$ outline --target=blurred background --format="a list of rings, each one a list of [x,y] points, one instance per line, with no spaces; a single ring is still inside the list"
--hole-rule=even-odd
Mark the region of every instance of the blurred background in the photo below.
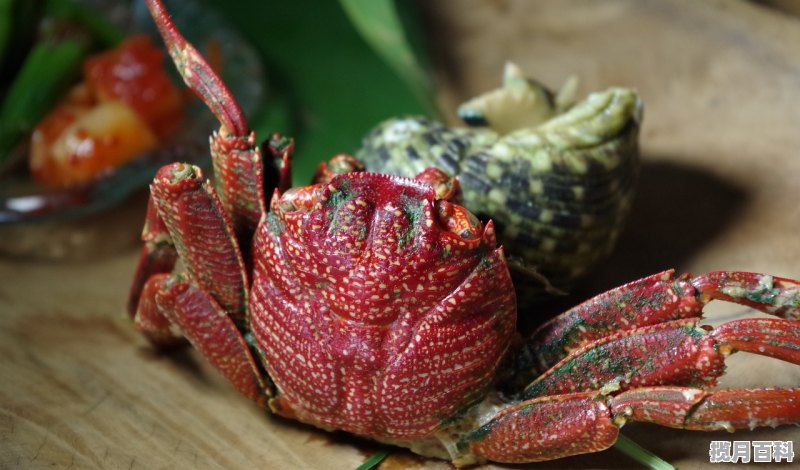
[[[252,126],[262,139],[277,130],[297,140],[295,184],[305,184],[320,162],[339,152],[355,152],[369,128],[394,115],[423,114],[457,124],[455,110],[462,101],[499,85],[505,61],[515,61],[526,74],[555,89],[571,75],[580,77],[579,96],[616,85],[636,88],[644,101],[639,186],[628,223],[613,256],[568,296],[545,303],[537,311],[523,312],[531,323],[602,290],[668,268],[699,273],[719,269],[763,272],[800,279],[799,205],[800,143],[800,22],[796,2],[650,0],[530,2],[522,0],[456,0],[397,2],[397,9],[347,10],[359,1],[326,2],[194,0],[168,3],[181,29],[209,55],[244,106]],[[72,18],[62,3],[0,0],[0,78],[0,145],[0,196],[5,200],[0,223],[0,468],[354,468],[380,446],[268,417],[239,396],[190,350],[160,356],[131,327],[123,309],[137,257],[149,179],[165,158],[205,162],[206,135],[217,126],[198,103],[186,99],[176,133],[155,139],[165,143],[78,185],[41,183],[32,174],[30,132],[81,77],[82,62],[70,69],[71,80],[53,87],[61,92],[32,121],[26,113],[40,102],[42,87],[58,79],[51,69],[73,57],[106,49],[98,43],[123,41],[115,33],[77,32],[56,20],[39,24],[43,10]],[[646,447],[679,468],[707,468],[710,440],[800,440],[796,426],[732,436],[725,433],[693,434],[631,424],[625,431]],[[739,355],[732,357],[722,386],[800,386],[798,366]],[[133,31],[153,32],[141,3],[94,1],[88,7],[128,36]],[[533,466],[537,468],[636,468],[636,464],[611,449],[600,454]],[[48,33],[50,44],[80,43],[76,50],[46,50],[34,71],[15,84],[36,41]],[[449,468],[395,450],[382,468]],[[753,313],[742,307],[713,305],[708,316],[711,324]],[[175,79],[170,65],[163,72]]]

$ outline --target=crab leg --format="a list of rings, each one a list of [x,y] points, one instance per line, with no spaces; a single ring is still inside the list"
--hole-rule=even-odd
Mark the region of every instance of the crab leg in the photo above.
[[[209,293],[236,320],[245,315],[247,279],[239,248],[225,213],[221,208],[215,193],[209,182],[205,181],[199,167],[180,163],[163,166],[157,173],[150,189],[156,210],[167,229],[174,246],[185,266],[186,273],[198,287]]]
[[[140,290],[140,296],[137,300],[137,307],[133,313],[134,325],[157,349],[166,349],[179,344],[183,341],[183,337],[178,335],[171,327],[171,322],[161,311],[156,300],[159,291],[163,289],[170,275],[162,273],[156,274],[147,279]]]
[[[244,395],[262,406],[266,406],[266,400],[274,394],[271,385],[264,381],[246,342],[231,319],[212,297],[191,284],[181,275],[158,274],[153,276],[145,283],[133,323],[156,347],[163,348],[171,346],[182,340],[177,330],[225,377]]]
[[[608,400],[616,422],[621,425],[625,419],[653,423],[673,428],[700,431],[726,430],[732,432],[737,429],[751,429],[764,426],[774,427],[778,425],[800,423],[800,388],[784,389],[733,389],[710,391],[695,388],[675,387],[648,387],[625,392],[613,397]]]
[[[151,194],[149,198],[145,222],[142,234],[142,239],[145,243],[142,249],[129,296],[127,307],[128,312],[131,317],[135,316],[145,283],[155,274],[168,273],[172,271],[177,260],[177,254],[167,229],[163,222],[159,217]]]
[[[219,183],[220,198],[237,234],[252,233],[265,210],[265,202],[262,184],[262,160],[260,150],[256,145],[254,134],[250,131],[243,113],[233,96],[219,77],[197,51],[181,34],[177,29],[160,0],[146,0],[147,6],[181,75],[188,86],[195,91],[220,122],[221,128],[211,136],[211,149],[214,171]]]
[[[523,360],[518,367],[524,375],[526,369],[542,372],[566,356],[568,352],[609,334],[681,318],[699,318],[706,303],[714,299],[724,300],[741,304],[784,318],[794,320],[800,319],[800,282],[793,280],[761,274],[742,272],[716,272],[693,278],[688,274],[676,277],[673,269],[629,283],[599,295],[550,320],[538,328],[527,341],[522,353]]]
[[[614,390],[656,385],[712,386],[724,370],[724,358],[737,350],[764,355],[800,364],[800,323],[779,319],[744,319],[726,323],[715,329],[697,326],[698,319],[682,319],[618,333],[595,341],[574,351],[530,384],[523,392],[524,398],[600,389]]]
[[[155,296],[155,301],[161,314],[178,327],[193,346],[245,396],[262,406],[266,405],[267,398],[272,395],[271,387],[264,381],[248,346],[233,321],[216,301],[204,291],[193,285],[178,274],[165,280]]]
[[[613,422],[610,408],[603,398],[594,393],[578,393],[539,398],[518,403],[502,410],[487,423],[466,435],[459,443],[459,450],[467,451],[466,456],[453,461],[457,466],[473,464],[485,459],[502,463],[523,463],[550,460],[585,453],[598,452],[611,446],[616,440],[619,429]]]
[[[150,234],[168,232],[171,242],[184,264],[185,275],[153,274],[142,286],[135,317],[135,324],[157,347],[169,346],[177,340],[173,325],[232,383],[245,395],[265,406],[268,389],[244,339],[235,322],[242,319],[245,312],[246,275],[236,239],[212,188],[208,182],[204,182],[201,170],[190,165],[177,163],[160,168],[151,186],[152,206],[157,216],[151,212],[145,233]]]
[[[459,444],[459,449],[466,453],[455,463],[460,466],[484,459],[506,463],[519,463],[543,461],[603,450],[611,446],[616,440],[619,428],[627,420],[645,421],[676,428],[692,430],[745,429],[760,426],[773,426],[800,422],[800,389],[735,389],[710,392],[695,388],[673,387],[653,387],[633,390],[614,396],[603,396],[593,392],[576,393],[537,398],[513,405],[501,411],[487,423],[466,435]]]

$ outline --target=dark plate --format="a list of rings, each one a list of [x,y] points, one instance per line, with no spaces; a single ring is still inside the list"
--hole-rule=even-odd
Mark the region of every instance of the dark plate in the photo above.
[[[134,192],[148,184],[160,166],[173,161],[183,161],[205,166],[209,164],[208,135],[219,125],[200,100],[192,100],[186,111],[186,117],[181,129],[155,150],[138,157],[88,186],[76,189],[54,190],[40,187],[33,182],[25,170],[3,176],[0,180],[0,224],[12,224],[21,222],[67,220],[99,212],[118,205]],[[216,11],[206,8],[197,0],[174,0],[165,2],[176,23],[187,38],[204,54],[207,46],[212,45],[220,50],[220,71],[223,79],[241,104],[246,115],[253,115],[265,95],[263,66],[254,48],[237,33]],[[162,44],[144,3],[139,0],[110,4],[106,0],[82,0],[81,2],[101,12],[111,21],[132,34],[143,32],[151,34],[158,44]],[[176,83],[181,82],[170,63],[164,65],[175,78]]]

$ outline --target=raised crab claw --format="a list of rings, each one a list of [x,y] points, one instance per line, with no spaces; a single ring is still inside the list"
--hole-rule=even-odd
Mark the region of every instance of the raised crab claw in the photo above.
[[[163,167],[154,178],[143,237],[145,244],[131,294],[130,311],[136,326],[159,348],[186,339],[243,394],[275,413],[326,429],[338,429],[465,465],[483,461],[532,462],[603,450],[613,444],[625,420],[647,421],[690,430],[735,429],[800,422],[800,389],[707,390],[722,372],[724,357],[739,349],[800,364],[800,283],[786,279],[737,271],[693,277],[664,272],[609,291],[551,320],[529,337],[520,351],[513,351],[517,311],[511,279],[491,224],[483,225],[462,207],[449,201],[458,188],[434,169],[415,180],[363,172],[337,174],[331,168],[354,168],[344,156],[320,173],[323,181],[308,187],[288,189],[291,142],[275,135],[266,146],[266,162],[234,99],[196,51],[179,34],[159,0],[146,1],[185,81],[202,97],[223,125],[210,141],[219,191],[195,167],[179,163]],[[697,326],[704,304],[713,298],[737,302],[780,317],[732,321],[714,329]],[[523,385],[508,395],[494,391],[501,375]],[[268,208],[263,187],[275,189]],[[513,353],[520,358],[510,370],[506,359]]]

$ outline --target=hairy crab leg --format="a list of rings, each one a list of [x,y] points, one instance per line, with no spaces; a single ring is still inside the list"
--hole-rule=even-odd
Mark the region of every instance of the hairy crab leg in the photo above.
[[[622,332],[597,340],[574,351],[530,384],[523,392],[524,398],[601,389],[612,390],[658,385],[712,386],[724,370],[724,360],[726,356],[738,350],[764,355],[800,364],[800,323],[781,319],[744,319],[726,323],[715,329],[697,326],[698,319],[682,319]]]
[[[517,369],[529,378],[546,370],[573,350],[609,334],[682,318],[699,318],[706,303],[714,299],[724,300],[741,304],[787,319],[797,320],[800,316],[800,282],[793,280],[762,274],[742,272],[715,272],[693,278],[688,274],[676,276],[673,269],[626,284],[594,297],[543,324],[526,340]]]
[[[458,445],[464,453],[456,465],[465,465],[486,459],[506,463],[521,463],[542,461],[604,450],[616,441],[619,428],[628,420],[645,421],[676,428],[689,430],[750,429],[760,426],[773,426],[800,422],[800,388],[788,389],[739,389],[708,391],[696,388],[674,387],[649,387],[629,391],[613,396],[604,396],[592,391],[543,397],[525,401],[503,409],[488,422],[465,436]]]
[[[250,132],[244,115],[233,96],[220,78],[198,52],[178,31],[160,0],[146,0],[147,6],[181,75],[186,83],[203,101],[217,118],[222,126],[211,136],[211,149],[214,172],[219,183],[220,198],[231,220],[236,233],[249,243],[249,238],[265,211],[261,153],[256,143],[254,133]]]

